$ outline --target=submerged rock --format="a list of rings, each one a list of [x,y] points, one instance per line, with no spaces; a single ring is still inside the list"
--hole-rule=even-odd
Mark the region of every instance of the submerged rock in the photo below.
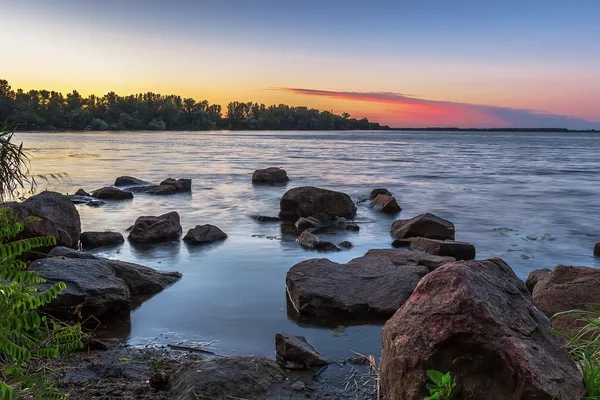
[[[376,188],[371,191],[369,198],[370,200],[374,200],[378,195],[391,196],[392,196],[392,193],[386,189],[384,188]]]
[[[190,179],[185,179],[181,178],[176,180],[172,178],[168,178],[166,179],[159,184],[162,186],[171,186],[175,188],[177,192],[191,192],[192,184],[192,180]]]
[[[308,231],[303,231],[297,240],[301,246],[312,249],[319,250],[335,250],[340,251],[339,247],[332,243],[327,241],[321,241],[317,236],[313,234]]]
[[[339,242],[338,246],[344,248],[349,249],[353,247],[353,244],[349,241],[344,241],[340,243]]]
[[[178,191],[176,187],[171,185],[152,185],[148,187],[147,187],[144,192],[148,194],[159,195],[168,195],[177,193]]]
[[[94,191],[91,195],[96,198],[104,200],[122,200],[133,199],[134,196],[132,192],[122,190],[115,187],[105,187]]]
[[[252,183],[259,184],[267,184],[284,183],[290,181],[286,171],[280,168],[276,167],[270,167],[265,169],[259,169],[254,172],[252,178]]]
[[[476,252],[475,248],[471,243],[448,240],[441,240],[418,237],[412,239],[410,246],[411,249],[441,256],[449,256],[454,258],[457,260],[471,260],[475,258]]]
[[[322,214],[332,217],[337,216],[347,218],[352,218],[356,213],[356,207],[349,196],[344,193],[309,186],[307,187],[298,187],[287,191],[283,196],[280,202],[280,213],[279,215],[282,219],[296,221],[301,217],[307,217]]]
[[[133,243],[152,243],[178,240],[182,232],[182,228],[180,224],[180,218],[178,212],[171,212],[157,217],[153,216],[143,216],[138,218],[134,224],[127,239]]]
[[[575,267],[559,265],[536,282],[533,291],[533,299],[538,306],[551,320],[552,328],[565,332],[572,333],[574,329],[582,325],[576,321],[583,316],[574,314],[553,317],[556,313],[577,309],[581,310],[594,309],[594,304],[600,304],[600,268],[580,266]]]
[[[115,181],[114,186],[119,187],[137,186],[141,186],[150,185],[150,183],[146,181],[134,177],[128,176],[120,176],[122,177],[118,177]]]
[[[389,214],[394,214],[400,212],[402,208],[398,204],[395,198],[391,196],[380,194],[371,201],[371,207],[379,211]]]
[[[322,366],[328,364],[327,359],[322,355],[310,344],[308,342],[306,338],[302,336],[296,336],[286,333],[278,333],[275,337],[277,360],[286,361],[302,364],[309,367],[312,366]]]
[[[124,243],[124,238],[120,233],[116,232],[85,232],[80,235],[80,240],[83,247],[89,249],[106,246],[116,245]]]
[[[85,204],[90,207],[96,208],[105,205],[105,202],[101,200],[93,200],[86,203]]]
[[[547,268],[536,270],[530,272],[525,282],[526,286],[530,292],[533,292],[534,288],[537,284],[538,282],[547,277],[551,270]]]
[[[221,240],[225,240],[228,236],[220,229],[213,225],[208,224],[204,225],[199,225],[194,228],[189,230],[183,240],[189,244],[206,244]]]
[[[429,213],[425,213],[408,220],[398,220],[393,223],[391,227],[391,233],[394,238],[400,239],[416,237],[420,237],[443,240],[447,239],[454,240],[455,230],[454,224],[446,220]]]
[[[254,215],[250,217],[252,218],[252,219],[259,222],[279,222],[282,220],[278,217],[270,216],[258,215]]]
[[[421,399],[426,396],[427,370],[432,368],[458,376],[462,385],[462,393],[475,400],[526,399],[578,399],[585,395],[581,375],[558,337],[546,331],[550,328],[548,320],[536,307],[523,283],[506,263],[499,259],[481,261],[467,261],[448,264],[426,276],[419,284],[410,298],[384,326],[382,335],[381,386],[385,399]]]
[[[422,277],[430,271],[424,266],[413,265],[397,266],[386,255],[373,253],[350,261],[346,264],[339,264],[323,258],[304,261],[297,264],[288,271],[286,278],[286,285],[290,301],[297,313],[303,316],[363,318],[376,318],[390,316],[406,301]]]
[[[44,236],[52,236],[56,238],[58,246],[64,246],[76,248],[78,244],[81,232],[81,226],[80,217],[77,209],[68,197],[58,193],[49,191],[45,191],[35,195],[20,203],[14,202],[4,203],[0,206],[10,208],[18,213],[20,219],[24,219],[30,217],[37,217],[41,221],[35,221],[25,224],[24,231],[18,236],[21,238],[28,238]]]

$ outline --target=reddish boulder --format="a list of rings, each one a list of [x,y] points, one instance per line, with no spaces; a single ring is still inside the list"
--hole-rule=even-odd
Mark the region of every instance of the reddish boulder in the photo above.
[[[377,210],[388,214],[392,214],[400,212],[402,208],[398,204],[395,198],[387,195],[380,194],[371,201],[371,207]]]
[[[429,213],[425,213],[408,220],[398,220],[393,223],[391,227],[391,233],[393,237],[399,239],[415,237],[421,237],[435,239],[445,240],[447,239],[454,240],[455,228],[453,223]]]
[[[442,256],[438,256],[423,252],[403,249],[371,249],[366,254],[366,256],[375,256],[388,258],[393,264],[397,266],[418,265],[425,266],[428,270],[432,271],[444,264],[456,261],[453,257]]]
[[[267,184],[284,183],[290,181],[286,171],[280,168],[276,167],[268,167],[270,168],[256,170],[253,174],[252,179],[252,183],[261,184]]]
[[[422,399],[426,396],[427,370],[434,369],[444,372],[451,371],[462,384],[462,398],[474,400],[526,399],[551,400],[556,398],[579,399],[585,395],[581,375],[558,337],[546,331],[550,328],[548,319],[538,310],[524,284],[502,259],[479,261],[464,261],[447,264],[426,276],[419,284],[409,299],[385,325],[382,334],[381,384],[386,400]]]
[[[475,258],[476,252],[475,248],[471,243],[448,240],[441,240],[418,237],[411,240],[410,248],[414,250],[421,251],[436,255],[453,257],[457,260],[471,260]]]
[[[547,268],[536,270],[530,272],[525,282],[526,286],[530,292],[533,292],[534,288],[537,284],[539,282],[543,279],[547,277],[551,270]]]
[[[307,186],[309,187],[299,187],[288,190],[283,196],[280,201],[280,218],[287,220],[296,221],[301,217],[307,217],[322,214],[330,216],[335,216],[347,218],[352,218],[356,213],[356,207],[354,203],[348,195],[344,193],[325,189]]]
[[[599,257],[600,257],[600,242],[599,242],[595,244],[594,249],[594,253],[593,251],[594,256]]]
[[[152,243],[178,240],[182,232],[182,228],[180,224],[180,218],[177,212],[171,212],[157,217],[153,216],[147,216],[139,217],[134,224],[127,239],[133,243]]]

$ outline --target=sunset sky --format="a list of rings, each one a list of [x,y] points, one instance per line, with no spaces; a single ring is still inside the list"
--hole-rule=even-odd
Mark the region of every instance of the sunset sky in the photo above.
[[[545,127],[600,128],[600,0],[414,0],[376,1],[190,0],[2,0],[0,34],[3,53],[0,79],[7,79],[14,88],[68,91],[76,89],[85,95],[115,91],[121,95],[150,91],[183,96],[223,104],[233,100],[300,105],[342,112],[397,127],[448,126],[475,127]]]

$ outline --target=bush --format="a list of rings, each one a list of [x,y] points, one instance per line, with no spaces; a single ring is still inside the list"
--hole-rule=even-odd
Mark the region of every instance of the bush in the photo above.
[[[90,126],[92,130],[96,130],[100,131],[103,130],[107,130],[109,126],[105,121],[99,118],[94,118],[92,121]]]

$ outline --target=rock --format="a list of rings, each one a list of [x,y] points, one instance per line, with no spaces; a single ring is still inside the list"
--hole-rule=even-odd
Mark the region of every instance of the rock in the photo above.
[[[541,280],[546,278],[551,271],[550,269],[546,268],[542,269],[536,270],[530,272],[525,282],[526,286],[530,292],[533,292],[534,288],[537,284]]]
[[[322,366],[328,364],[327,359],[322,355],[310,344],[308,342],[305,337],[292,335],[287,333],[279,333],[275,335],[276,353],[278,360],[299,363],[301,363],[308,367],[313,366]]]
[[[126,191],[113,187],[106,187],[97,190],[92,193],[92,197],[104,200],[124,200],[134,198],[133,193]]]
[[[76,208],[68,197],[58,193],[49,191],[45,191],[19,203],[15,202],[7,203],[3,203],[1,207],[9,207],[19,214],[19,218],[24,219],[30,217],[37,217],[42,220],[27,223],[24,230],[19,236],[19,238],[28,238],[44,236],[55,236],[58,246],[64,246],[76,248],[78,244],[81,231],[80,217]]]
[[[167,390],[169,385],[169,375],[164,371],[160,371],[162,372],[155,373],[149,380],[149,386],[153,389],[159,391],[163,390]]]
[[[91,201],[93,201],[93,198],[88,196],[76,195],[70,195],[68,196],[67,196],[73,204],[87,204]]]
[[[192,393],[200,394],[204,397],[213,399],[232,399],[236,398],[249,399],[262,399],[267,391],[275,385],[284,381],[285,377],[283,371],[275,361],[263,357],[251,356],[243,357],[223,357],[197,360],[193,362],[186,363],[171,375],[171,384],[170,399],[193,399]]]
[[[410,247],[410,246],[412,242],[413,238],[408,238],[404,239],[396,239],[392,242],[392,246],[396,248],[405,248]]]
[[[444,372],[450,371],[461,380],[463,394],[474,400],[529,399],[581,398],[585,393],[580,373],[558,337],[546,331],[550,328],[548,320],[536,307],[523,283],[501,258],[482,261],[465,261],[448,264],[426,276],[419,284],[410,298],[385,325],[382,335],[381,385],[384,399],[418,399],[426,396],[427,370],[434,366],[436,370]]]
[[[283,196],[280,202],[280,218],[295,221],[301,217],[307,217],[320,214],[325,214],[332,217],[337,216],[347,218],[352,218],[356,213],[356,207],[349,196],[344,193],[313,187],[298,187],[287,191]]]
[[[356,231],[355,232],[360,230],[360,226],[355,223],[347,223],[344,228],[344,229],[352,231]]]
[[[344,248],[349,249],[353,247],[353,244],[349,241],[344,241],[338,244],[340,245],[337,246]]]
[[[115,260],[105,259],[101,259],[106,261],[113,270],[116,276],[124,281],[133,296],[143,295],[144,296],[156,294],[178,281],[182,276],[179,272],[163,271],[159,271],[142,265]]]
[[[427,212],[426,214],[422,214],[408,220],[398,220],[393,223],[391,227],[391,233],[394,238],[401,239],[415,237],[420,237],[443,240],[447,239],[454,240],[455,228],[451,222],[443,219]]]
[[[444,240],[430,239],[421,237],[417,237],[412,239],[410,246],[411,249],[428,253],[435,255],[452,257],[458,260],[471,260],[475,258],[476,252],[475,248],[471,243],[448,240]]]
[[[178,192],[191,192],[192,183],[192,179],[178,179],[176,180],[172,178],[168,178],[166,179],[160,183],[160,185],[165,186],[173,186],[176,190]]]
[[[425,266],[410,265],[398,267],[388,257],[374,253],[352,260],[346,264],[339,264],[326,259],[312,259],[298,263],[289,270],[286,277],[286,286],[291,304],[300,316],[332,317],[337,316],[353,318],[372,318],[387,317],[393,314],[408,298],[421,278],[429,272]]]
[[[315,219],[311,217],[306,217],[308,218],[301,217],[296,221],[295,226],[297,229],[302,230],[313,228],[318,228],[321,226],[320,222]]]
[[[366,356],[360,355],[357,354],[346,359],[344,362],[347,363],[354,365],[365,365],[369,363],[369,362]]]
[[[220,229],[213,225],[207,224],[205,225],[199,225],[194,228],[189,230],[183,240],[189,244],[205,244],[210,243],[221,240],[225,240],[228,236]]]
[[[146,181],[133,177],[127,176],[120,176],[122,177],[118,177],[115,181],[114,186],[120,187],[137,186],[143,186],[150,185],[150,183]]]
[[[371,191],[369,198],[370,200],[374,200],[378,195],[391,196],[393,194],[386,189],[384,188],[376,188]]]
[[[80,240],[83,247],[89,249],[106,246],[116,245],[124,243],[124,238],[120,233],[116,232],[85,232],[80,235]]]
[[[270,216],[256,215],[252,215],[251,218],[259,222],[278,222],[282,220],[278,217]]]
[[[381,194],[371,201],[371,207],[379,211],[389,214],[394,214],[400,212],[402,208],[398,204],[395,198],[391,196]]]
[[[289,181],[286,171],[280,168],[274,167],[268,167],[270,168],[256,170],[253,174],[252,179],[252,183],[265,184],[285,183]]]
[[[594,256],[599,257],[600,257],[600,242],[599,242],[595,244],[594,249],[594,253],[593,251]]]
[[[319,250],[335,250],[339,251],[341,249],[334,244],[330,242],[324,241],[320,241],[317,236],[307,231],[303,231],[297,240],[301,246],[312,249]]]
[[[430,272],[445,264],[457,261],[452,257],[447,257],[432,255],[431,254],[418,251],[399,249],[371,249],[364,255],[368,256],[387,257],[395,266],[418,265],[425,266]]]
[[[98,259],[98,257],[86,252],[80,251],[70,248],[61,246],[57,246],[48,253],[48,257],[74,258],[75,259]]]
[[[84,190],[80,188],[80,189],[77,190],[74,195],[79,196],[83,196],[90,197],[90,194],[88,193]]]
[[[134,243],[153,243],[178,240],[182,232],[182,228],[180,224],[180,218],[178,212],[170,212],[168,213],[157,217],[153,216],[144,216],[138,218],[128,236],[128,240]]]
[[[178,191],[176,187],[171,185],[152,185],[148,187],[147,187],[145,191],[144,192],[148,194],[159,195],[168,195],[177,193]]]
[[[290,387],[294,390],[298,391],[302,391],[306,390],[306,383],[300,380],[296,380],[298,381],[293,382]]]
[[[85,203],[87,206],[95,208],[100,207],[103,205],[105,205],[105,202],[100,200],[93,200],[86,203]]]
[[[565,332],[572,333],[574,328],[582,326],[576,321],[583,316],[577,314],[567,315],[551,318],[557,313],[577,309],[583,310],[593,308],[592,304],[600,304],[600,268],[596,268],[580,266],[574,267],[559,265],[537,282],[533,289],[533,299],[538,306],[551,320],[552,328]]]

